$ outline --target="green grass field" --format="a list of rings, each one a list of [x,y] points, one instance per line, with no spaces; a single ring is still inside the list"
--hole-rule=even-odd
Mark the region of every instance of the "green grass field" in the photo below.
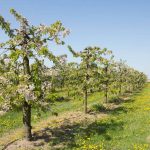
[[[61,102],[57,102],[52,105],[50,109],[53,111],[43,112],[41,112],[41,117],[37,119],[35,116],[36,113],[34,109],[32,111],[32,123],[35,124],[41,120],[48,117],[52,115],[52,112],[57,112],[58,114],[58,115],[65,112],[72,110],[81,110],[83,109],[82,106],[83,101],[81,100],[76,100],[70,99],[72,100]],[[22,126],[22,112],[20,111],[11,111],[2,116],[0,116],[0,136],[1,136],[5,133],[11,130],[18,128]],[[89,98],[89,106],[93,104],[98,102],[102,102],[103,100],[103,94],[98,93],[94,93],[94,95],[90,95]],[[65,97],[65,94],[61,92],[59,92],[59,96],[60,95]]]
[[[85,149],[91,149],[88,147],[92,147],[96,149],[117,150],[149,150],[150,148],[150,129],[149,131],[150,123],[150,84],[148,84],[141,92],[133,94],[133,95],[130,100],[126,102],[121,104],[121,108],[116,111],[112,111],[107,119],[102,121],[101,120],[97,120],[94,124],[90,126],[88,131],[90,131],[90,135],[87,136],[87,140],[83,139],[83,138],[82,134],[79,134],[79,139],[83,140],[83,144],[82,145],[80,141],[79,146],[81,144],[83,149],[86,147]]]
[[[45,143],[48,147],[55,147],[55,145],[59,144],[66,145],[59,149],[73,150],[71,149],[88,150],[150,150],[150,129],[149,131],[150,123],[150,84],[147,84],[142,91],[133,93],[128,99],[114,105],[119,105],[116,108],[108,111],[100,112],[96,113],[104,113],[108,116],[100,119],[96,118],[93,122],[87,120],[82,122],[80,122],[67,126],[67,132],[65,127],[55,127],[56,133],[55,138]],[[0,117],[0,133],[3,138],[3,133],[9,132],[10,130],[18,128],[22,126],[21,112],[10,112]],[[52,106],[52,109],[58,112],[59,115],[65,114],[65,113],[74,111],[74,112],[78,111],[82,111],[82,106],[81,108],[83,102],[78,100],[72,100],[64,102],[59,102]],[[103,102],[103,98],[102,94],[95,93],[89,97],[89,107],[94,104]],[[33,126],[37,124],[37,122],[42,120],[51,118],[51,112],[46,112],[48,113],[43,113],[41,118],[37,120],[33,118]],[[36,147],[35,149],[41,149]]]

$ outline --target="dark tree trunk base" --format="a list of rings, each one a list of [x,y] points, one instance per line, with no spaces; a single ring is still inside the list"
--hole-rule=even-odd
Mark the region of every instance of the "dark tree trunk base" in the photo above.
[[[32,136],[31,129],[32,129],[31,124],[31,105],[29,104],[25,101],[23,105],[23,118],[24,130],[25,138],[27,141],[31,141],[32,140]]]

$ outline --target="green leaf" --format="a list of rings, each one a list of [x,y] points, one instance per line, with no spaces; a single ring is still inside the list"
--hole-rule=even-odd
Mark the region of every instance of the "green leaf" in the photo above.
[[[45,46],[43,46],[38,52],[39,55],[44,55],[44,56],[48,55],[48,48]]]

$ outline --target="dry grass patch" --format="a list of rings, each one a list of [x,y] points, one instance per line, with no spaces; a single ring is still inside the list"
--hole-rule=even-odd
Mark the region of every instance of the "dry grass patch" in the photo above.
[[[69,137],[66,136],[70,134],[72,135],[73,133],[74,128],[79,124],[89,124],[94,122],[105,117],[107,117],[107,115],[103,113],[93,114],[85,114],[81,112],[77,111],[79,112],[71,112],[65,113],[60,116],[53,116],[42,121],[37,124],[33,129],[33,141],[31,142],[27,142],[26,140],[22,139],[23,135],[23,133],[22,129],[19,129],[6,135],[5,138],[1,138],[0,141],[0,145],[2,146],[6,145],[5,150],[26,150],[45,149],[50,149],[49,145],[51,141],[54,141],[59,139],[62,142],[59,144],[55,144],[52,146],[52,149],[61,149],[59,148],[65,146],[66,142],[67,142]],[[10,142],[15,141],[12,143]],[[66,140],[64,139],[67,138]],[[62,134],[62,138],[61,136]],[[64,134],[64,138],[63,136]]]

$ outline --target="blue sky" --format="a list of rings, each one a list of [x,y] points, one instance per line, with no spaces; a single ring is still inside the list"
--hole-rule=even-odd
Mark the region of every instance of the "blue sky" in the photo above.
[[[12,23],[12,27],[17,25],[13,17],[10,15],[9,10],[11,8],[15,8],[19,12],[29,19],[32,24],[37,25],[41,23],[49,25],[57,20],[61,20],[65,27],[69,28],[71,30],[71,34],[66,38],[66,44],[71,45],[74,49],[78,50],[82,50],[87,46],[98,46],[102,48],[106,47],[114,52],[116,59],[121,59],[126,60],[129,65],[137,69],[146,73],[150,77],[150,0],[23,0],[0,0],[0,14]],[[62,54],[67,53],[70,61],[74,60],[69,52],[65,46],[60,47],[50,46],[50,49],[53,50],[55,54]],[[0,29],[0,42],[8,39]]]

